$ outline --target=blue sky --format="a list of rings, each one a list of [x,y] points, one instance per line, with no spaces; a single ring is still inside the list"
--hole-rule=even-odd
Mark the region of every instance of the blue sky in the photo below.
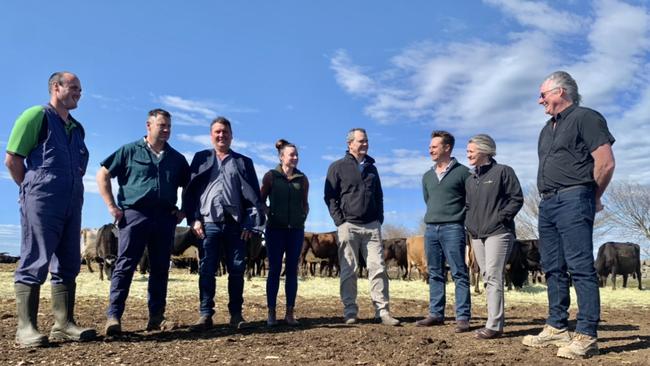
[[[424,212],[420,184],[421,175],[432,166],[427,151],[431,129],[447,129],[457,136],[456,156],[464,163],[466,139],[477,133],[490,133],[497,141],[498,161],[513,166],[524,186],[534,182],[537,167],[536,146],[538,134],[546,118],[536,98],[543,78],[556,69],[568,70],[578,81],[584,105],[603,112],[617,141],[614,147],[617,163],[615,179],[650,184],[647,154],[650,137],[650,4],[646,1],[545,1],[488,0],[460,2],[444,1],[244,1],[113,1],[104,3],[61,1],[4,1],[0,7],[0,67],[5,70],[0,109],[0,144],[4,147],[15,119],[27,107],[48,102],[47,77],[56,70],[72,70],[82,79],[83,97],[73,115],[85,125],[91,158],[87,175],[83,227],[98,227],[111,219],[97,192],[94,176],[101,160],[120,146],[144,135],[147,110],[162,106],[173,114],[172,145],[188,157],[209,146],[208,123],[214,116],[223,115],[234,121],[234,149],[253,158],[259,176],[278,162],[273,143],[282,137],[300,146],[300,167],[311,180],[309,231],[322,231],[334,229],[321,196],[327,166],[345,152],[345,133],[352,127],[366,127],[370,136],[370,155],[375,156],[385,192],[386,222],[416,229]],[[0,174],[0,251],[18,252],[19,242],[18,190],[3,165]]]

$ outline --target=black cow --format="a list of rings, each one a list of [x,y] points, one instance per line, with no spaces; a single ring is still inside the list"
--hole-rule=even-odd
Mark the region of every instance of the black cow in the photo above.
[[[384,248],[384,260],[386,264],[389,260],[394,260],[397,266],[397,275],[403,279],[406,279],[408,272],[408,260],[406,244],[406,238],[395,238],[391,239],[386,239],[382,240]]]
[[[3,253],[0,253],[0,263],[16,263],[20,258],[21,257],[12,256],[5,252],[1,252]]]
[[[527,280],[528,276],[527,264],[525,255],[522,250],[522,246],[520,241],[514,240],[506,265],[505,276],[506,285],[508,290],[512,290],[513,286],[517,289],[521,289]]]
[[[246,263],[246,274],[248,281],[254,276],[262,276],[266,272],[265,260],[267,256],[266,248],[263,242],[262,236],[258,235],[252,235],[250,239],[246,243],[246,247],[247,253],[245,261]]]
[[[103,280],[103,274],[104,272],[109,280],[110,280],[116,262],[118,249],[118,235],[117,226],[113,224],[105,224],[97,231],[96,250],[96,256],[95,260],[99,266],[99,274],[100,280]]]
[[[640,259],[640,245],[631,243],[607,242],[600,246],[595,263],[595,267],[600,279],[600,286],[604,288],[608,274],[612,274],[612,289],[616,290],[616,275],[623,275],[623,288],[627,287],[628,274],[636,275],[638,282],[638,289],[642,290],[642,285]]]
[[[192,256],[186,258],[182,255],[192,246],[199,248],[201,244],[201,240],[194,234],[190,227],[177,226],[175,229],[174,242],[171,253],[172,257],[172,263],[178,266],[187,264],[190,270],[190,273],[196,273],[198,268],[198,257],[192,255]],[[148,250],[146,246],[139,263],[139,272],[144,275],[149,271],[149,265]],[[194,253],[196,252],[188,251],[190,253]]]
[[[525,240],[516,240],[519,244],[522,256],[525,261],[524,265],[526,269],[532,277],[533,283],[540,282],[543,277],[543,274],[541,264],[541,256],[539,250],[539,241],[536,239],[527,239]]]

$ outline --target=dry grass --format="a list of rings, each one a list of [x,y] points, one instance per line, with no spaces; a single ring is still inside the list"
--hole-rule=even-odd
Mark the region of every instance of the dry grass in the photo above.
[[[609,288],[600,289],[601,295],[601,304],[606,307],[622,308],[630,306],[637,306],[650,308],[650,290],[639,291],[635,288],[620,288],[614,291]],[[299,281],[299,296],[306,299],[325,298],[339,299],[339,278],[318,278],[303,279]],[[191,297],[196,295],[198,303],[198,276],[189,274],[181,270],[173,270],[170,274],[170,278],[168,294],[169,299]],[[417,280],[408,281],[396,280],[390,280],[390,292],[391,298],[418,300],[428,302],[428,287],[424,282]],[[99,299],[106,299],[109,291],[109,281],[99,281],[97,273],[89,273],[84,271],[79,276],[77,282],[77,296],[86,297],[95,297]],[[521,291],[506,291],[506,306],[526,304],[547,304],[546,287],[542,285],[527,286]],[[13,281],[13,272],[5,267],[0,269],[0,299],[10,299],[14,298]],[[246,281],[245,290],[245,296],[265,297],[265,278],[254,278],[250,281]],[[135,273],[134,279],[130,293],[130,297],[146,299],[147,278]],[[226,277],[217,277],[217,296],[227,296]],[[369,297],[368,279],[359,279],[358,284],[359,296]],[[475,306],[485,306],[485,294],[476,295],[472,293],[472,301]],[[453,301],[454,284],[447,284],[447,302]],[[50,284],[46,282],[41,293],[42,297],[49,298]],[[283,285],[281,284],[279,299],[284,297],[283,292]],[[575,293],[572,287],[572,299],[575,299]],[[628,285],[635,285],[636,280]],[[575,300],[572,304],[575,308]]]

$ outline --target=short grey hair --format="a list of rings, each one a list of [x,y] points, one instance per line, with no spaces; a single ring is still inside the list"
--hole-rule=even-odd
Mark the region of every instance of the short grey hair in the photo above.
[[[494,140],[490,136],[486,134],[479,134],[474,136],[469,139],[469,143],[474,143],[478,151],[479,152],[487,155],[491,157],[496,156],[496,144]]]
[[[349,130],[346,140],[348,144],[352,142],[354,139],[354,133],[358,131],[363,133],[366,137],[367,139],[367,133],[365,129],[361,128],[353,128]]]
[[[555,71],[548,76],[545,80],[549,80],[553,82],[555,86],[564,89],[572,101],[576,105],[580,105],[582,98],[578,91],[578,87],[576,82],[570,74],[564,71]]]

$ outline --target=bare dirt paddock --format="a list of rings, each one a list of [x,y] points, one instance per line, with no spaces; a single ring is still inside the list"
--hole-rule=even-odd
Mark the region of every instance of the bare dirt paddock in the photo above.
[[[124,337],[108,341],[102,337],[90,343],[55,343],[48,348],[27,350],[13,347],[16,322],[10,268],[0,266],[0,365],[200,365],[221,364],[288,365],[299,364],[322,365],[434,365],[439,364],[462,365],[539,365],[572,364],[597,365],[650,365],[650,310],[642,304],[621,308],[604,305],[599,332],[601,355],[584,361],[566,361],[555,357],[555,349],[531,349],[521,345],[521,337],[539,332],[543,325],[547,307],[543,304],[520,303],[512,300],[506,310],[507,324],[504,337],[494,340],[475,340],[471,333],[457,334],[453,332],[453,318],[444,326],[422,329],[413,324],[427,309],[425,285],[416,280],[403,284],[423,289],[417,299],[393,298],[391,304],[395,316],[406,323],[400,327],[388,327],[372,322],[372,306],[361,286],[367,280],[360,280],[361,324],[350,326],[341,323],[341,309],[334,279],[314,279],[300,282],[299,295],[313,287],[324,289],[329,295],[299,296],[297,313],[302,325],[293,329],[283,325],[270,329],[265,326],[266,310],[262,278],[247,283],[245,299],[245,315],[253,327],[236,332],[227,327],[226,304],[224,297],[225,278],[218,278],[217,326],[210,331],[199,333],[190,332],[188,328],[197,318],[197,295],[181,291],[179,286],[188,286],[187,291],[194,291],[196,277],[172,276],[167,316],[179,323],[180,328],[167,332],[144,332],[147,319],[146,303],[142,289],[147,281],[136,279],[123,321]],[[77,321],[83,325],[101,327],[105,319],[106,298],[94,295],[94,291],[105,293],[108,283],[88,282],[89,273],[82,273],[80,280],[81,294],[77,302]],[[39,317],[40,330],[49,330],[53,321],[50,313],[49,287],[44,286]],[[471,297],[474,302],[472,328],[479,329],[485,321],[484,294]],[[401,296],[400,281],[391,281],[391,289]],[[575,319],[575,309],[571,310],[571,318]],[[454,314],[448,306],[447,314]]]

